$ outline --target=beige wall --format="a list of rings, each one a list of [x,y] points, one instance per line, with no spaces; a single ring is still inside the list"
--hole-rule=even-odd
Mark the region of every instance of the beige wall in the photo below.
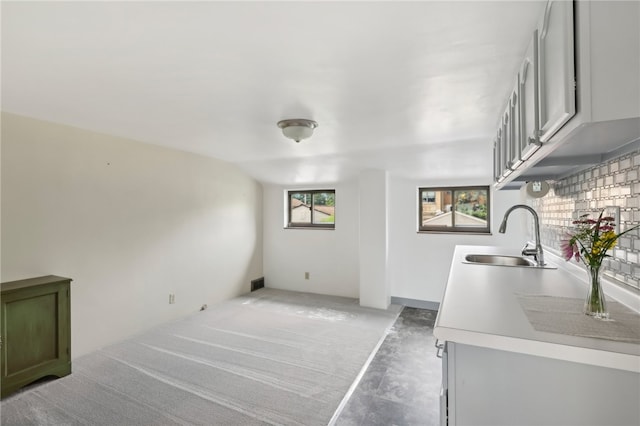
[[[198,310],[202,304],[211,304],[249,291],[251,279],[262,276],[262,189],[260,184],[230,164],[209,158],[73,128],[3,113],[1,167],[2,245],[1,280],[7,281],[49,274],[72,277],[72,350],[75,357],[163,322]],[[168,304],[170,292],[175,294],[176,304]]]

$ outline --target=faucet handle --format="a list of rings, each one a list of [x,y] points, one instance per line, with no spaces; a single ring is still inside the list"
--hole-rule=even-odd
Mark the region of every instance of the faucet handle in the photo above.
[[[536,261],[537,261],[538,257],[538,250],[535,248],[529,248],[529,243],[527,242],[520,253],[524,256],[533,256]]]
[[[524,256],[532,256],[536,262],[538,266],[545,266],[544,257],[543,253],[542,248],[537,246],[529,249],[529,242],[527,242],[523,248],[521,254]]]

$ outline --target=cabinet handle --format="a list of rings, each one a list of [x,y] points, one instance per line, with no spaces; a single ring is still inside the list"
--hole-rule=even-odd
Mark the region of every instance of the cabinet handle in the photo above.
[[[444,342],[441,342],[437,339],[436,338],[435,347],[437,348],[436,357],[438,358],[442,358],[444,349]]]

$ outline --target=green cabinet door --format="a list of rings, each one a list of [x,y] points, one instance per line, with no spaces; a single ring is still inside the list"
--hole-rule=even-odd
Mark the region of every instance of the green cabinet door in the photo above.
[[[70,279],[56,276],[46,276],[31,279],[2,283],[0,301],[1,311],[0,315],[1,327],[1,396],[4,397],[30,383],[47,376],[61,377],[71,373],[70,348]]]

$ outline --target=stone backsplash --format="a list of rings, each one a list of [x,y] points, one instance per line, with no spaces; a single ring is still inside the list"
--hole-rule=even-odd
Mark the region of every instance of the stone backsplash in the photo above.
[[[574,174],[552,183],[550,192],[544,198],[528,200],[528,204],[538,212],[541,222],[541,238],[544,245],[559,253],[560,241],[566,230],[572,226],[572,221],[581,215],[589,213],[595,219],[601,210],[610,206],[617,206],[620,210],[620,229],[625,230],[640,223],[640,149]],[[640,291],[640,228],[623,235],[609,257],[603,264],[603,274]]]

